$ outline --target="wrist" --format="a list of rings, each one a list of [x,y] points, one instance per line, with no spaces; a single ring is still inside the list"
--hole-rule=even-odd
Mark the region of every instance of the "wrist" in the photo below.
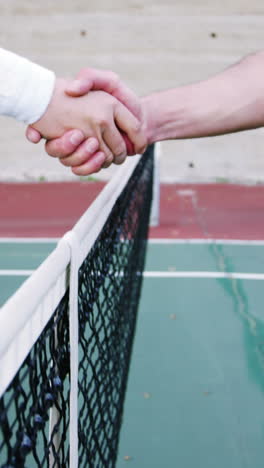
[[[160,92],[142,98],[142,102],[145,130],[149,144],[150,143],[166,140],[180,138],[185,138],[190,131],[193,119],[186,98],[184,88],[178,88]]]
[[[158,105],[158,101],[157,94],[152,94],[141,98],[143,129],[143,130],[147,140],[147,145],[154,143],[154,142],[163,140],[162,133],[162,128],[163,124],[162,119],[161,112]]]
[[[65,129],[63,124],[64,120],[63,111],[65,114],[65,109],[62,110],[62,97],[64,102],[65,98],[65,90],[68,85],[69,81],[63,78],[56,78],[55,80],[53,92],[50,99],[49,103],[42,117],[32,124],[31,123],[31,127],[38,131],[43,137],[48,138],[52,138],[56,137],[64,131]]]

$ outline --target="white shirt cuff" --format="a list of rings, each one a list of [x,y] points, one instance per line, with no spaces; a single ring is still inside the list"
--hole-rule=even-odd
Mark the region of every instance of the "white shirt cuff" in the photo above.
[[[55,84],[55,74],[51,71],[40,66],[26,59],[15,54],[0,48],[0,114],[12,117],[27,124],[33,123],[40,119],[45,112],[48,106],[52,96]]]

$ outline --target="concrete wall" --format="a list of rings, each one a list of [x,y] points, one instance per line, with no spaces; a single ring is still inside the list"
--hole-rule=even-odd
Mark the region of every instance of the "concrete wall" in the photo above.
[[[0,2],[0,42],[1,46],[26,56],[37,62],[53,69],[59,75],[73,75],[84,65],[114,69],[139,95],[205,78],[229,65],[246,54],[264,48],[264,3],[259,0],[169,0],[65,0],[58,2],[51,0],[40,2],[33,0],[9,0]],[[215,181],[230,180],[259,183],[264,181],[264,137],[262,129],[237,135],[207,139],[161,143],[162,154],[161,173],[163,181]],[[36,180],[43,178],[50,180],[68,179],[72,177],[70,172],[51,158],[47,157],[40,145],[34,146],[25,141],[23,126],[9,119],[1,118],[0,180]],[[108,177],[113,172],[108,170],[100,172],[100,177]]]

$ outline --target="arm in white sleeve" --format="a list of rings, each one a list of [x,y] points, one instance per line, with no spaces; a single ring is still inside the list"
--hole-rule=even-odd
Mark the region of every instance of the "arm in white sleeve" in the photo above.
[[[55,82],[55,74],[51,71],[40,66],[26,59],[8,51],[0,48],[0,115],[4,115],[12,117],[27,124],[33,123],[40,119],[45,112],[51,99],[53,93]]]

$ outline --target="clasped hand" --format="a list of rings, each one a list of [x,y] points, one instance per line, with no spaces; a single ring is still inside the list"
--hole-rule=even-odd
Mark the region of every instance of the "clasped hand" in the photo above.
[[[71,167],[73,173],[77,175],[87,175],[97,172],[102,168],[109,167],[112,163],[117,164],[123,163],[127,156],[145,151],[147,144],[143,123],[143,112],[140,100],[119,78],[114,72],[86,68],[81,71],[75,80],[71,81],[63,79],[57,79],[51,101],[44,115],[36,122],[27,128],[26,135],[31,142],[38,143],[43,137],[46,141],[45,146],[46,151],[50,156],[57,157],[64,166]]]

